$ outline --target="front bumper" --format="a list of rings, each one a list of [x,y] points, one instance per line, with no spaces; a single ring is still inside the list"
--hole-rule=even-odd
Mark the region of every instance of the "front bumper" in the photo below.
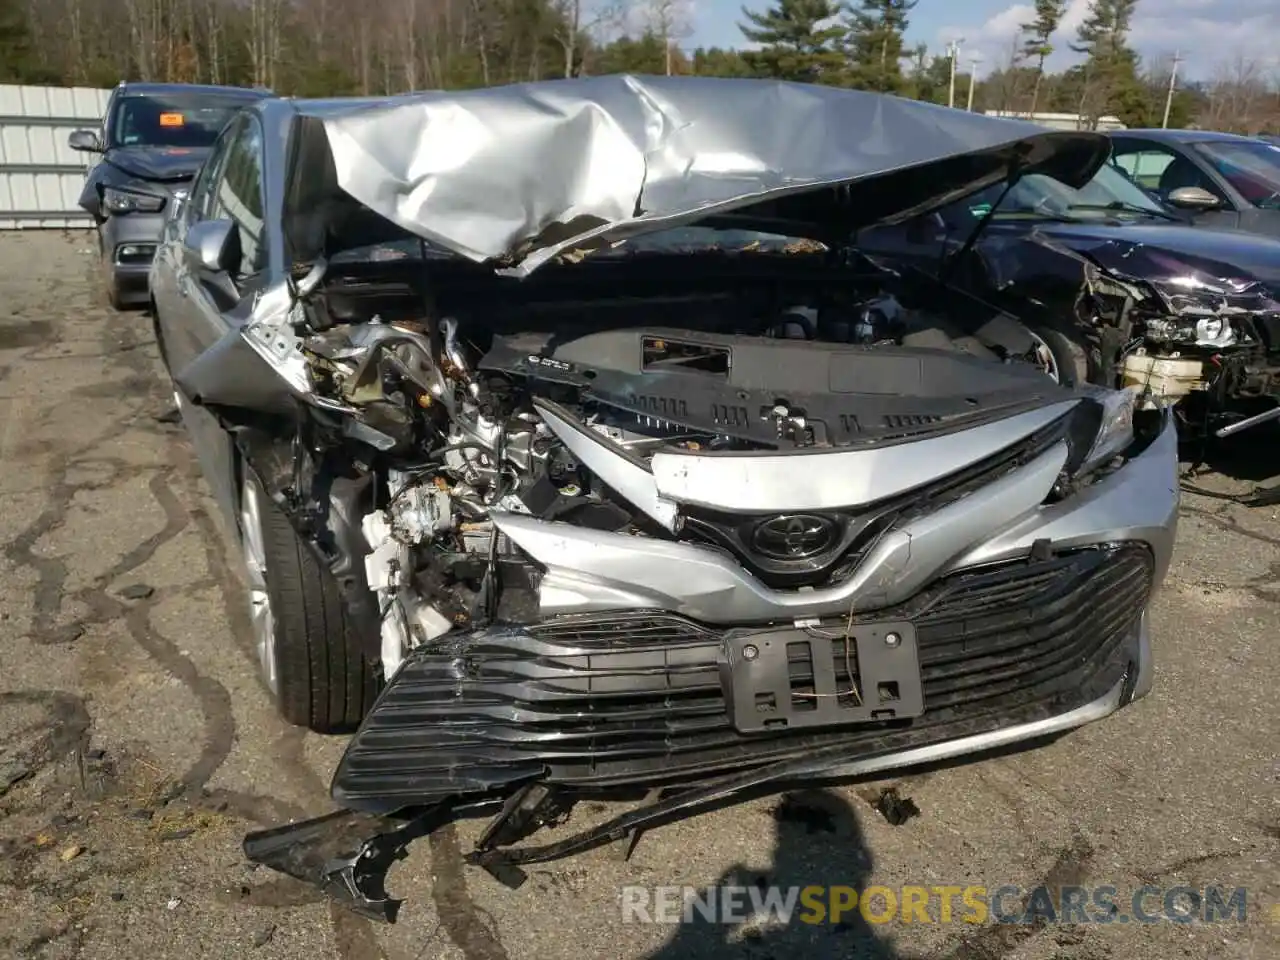
[[[935,565],[924,583],[899,579],[889,595],[910,582],[910,595],[844,616],[813,608],[799,612],[825,636],[885,621],[907,621],[915,627],[925,711],[918,717],[761,733],[739,731],[727,703],[722,654],[728,636],[788,620],[777,617],[756,619],[757,628],[708,621],[667,606],[549,614],[538,624],[448,636],[410,652],[350,744],[333,778],[333,798],[354,810],[385,811],[452,798],[501,795],[534,780],[572,789],[686,784],[781,763],[810,777],[870,774],[1037,738],[1105,715],[1148,693],[1153,675],[1145,610],[1169,563],[1177,517],[1176,438],[1168,416],[1158,437],[1124,467],[1065,501],[1048,506],[1033,503],[1002,528],[946,558],[918,549],[912,559]],[[787,664],[789,677],[800,689],[818,690],[818,668],[844,686],[862,669],[833,639],[831,667],[801,656]]]
[[[823,766],[831,775],[869,772],[993,747],[1074,724],[1075,715],[1091,717],[1114,699],[1114,710],[1150,688],[1150,656],[1143,613],[1155,566],[1146,546],[1132,546],[1086,550],[1040,562],[1017,562],[948,578],[888,617],[908,616],[917,624],[926,712],[917,719],[779,735],[743,735],[731,725],[717,669],[722,633],[680,618],[654,614],[588,615],[559,618],[533,628],[496,630],[463,638],[447,649],[422,648],[409,655],[351,744],[333,780],[334,799],[354,809],[387,810],[451,796],[490,793],[536,778],[567,786],[592,787],[685,782],[844,747],[844,756]],[[812,664],[792,663],[792,679],[801,685],[811,676]],[[846,681],[840,649],[833,645],[837,681]]]
[[[109,281],[122,304],[144,306],[149,302],[149,271],[164,226],[164,211],[154,213],[132,213],[109,216],[101,227],[103,262]]]

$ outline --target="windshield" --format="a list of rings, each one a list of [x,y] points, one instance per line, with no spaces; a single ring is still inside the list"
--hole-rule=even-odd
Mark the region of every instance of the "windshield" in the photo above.
[[[149,146],[195,148],[211,146],[233,113],[248,102],[244,97],[220,97],[216,95],[177,94],[173,95],[137,95],[123,97],[116,107],[111,125],[111,146]]]
[[[1080,219],[1112,215],[1116,212],[1148,213],[1154,216],[1167,217],[1168,213],[1140,187],[1114,166],[1105,164],[1092,180],[1077,190],[1043,174],[1031,174],[1022,178],[999,205],[995,216],[1016,215],[1035,215],[1061,219]],[[996,185],[979,193],[968,201],[971,213],[982,215],[1000,195],[1004,185]]]
[[[1196,148],[1233,187],[1254,206],[1273,209],[1280,208],[1280,146],[1261,142],[1239,141],[1198,142]]]

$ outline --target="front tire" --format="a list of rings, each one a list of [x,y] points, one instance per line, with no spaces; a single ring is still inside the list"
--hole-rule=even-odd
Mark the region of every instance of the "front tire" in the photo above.
[[[99,276],[104,299],[111,308],[117,311],[124,311],[128,307],[123,303],[122,295],[115,277],[113,268],[108,257],[101,226],[96,231],[97,235],[99,258]]]
[[[252,475],[247,472],[241,488],[241,540],[249,589],[250,614],[261,676],[286,721],[322,733],[348,732],[358,725],[378,692],[372,664],[364,657],[359,636],[334,579]]]
[[[1037,365],[1057,383],[1068,386],[1093,382],[1091,377],[1090,348],[1087,344],[1054,328],[1038,326],[1028,328],[1036,342]]]

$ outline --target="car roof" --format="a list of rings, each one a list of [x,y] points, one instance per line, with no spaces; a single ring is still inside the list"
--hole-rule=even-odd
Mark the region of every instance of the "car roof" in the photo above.
[[[1140,128],[1111,131],[1107,131],[1109,136],[1116,137],[1137,136],[1146,139],[1176,143],[1217,142],[1255,142],[1256,138],[1227,132],[1185,129],[1163,129],[1159,128],[1147,129]]]
[[[411,100],[425,93],[430,93],[438,91],[420,91],[412,93],[381,96],[369,96],[361,97],[355,96],[332,98],[291,98],[283,97],[277,98],[287,101],[299,114],[321,118],[352,110],[357,107],[393,103],[399,100]]]
[[[116,89],[121,96],[139,96],[186,93],[201,94],[217,94],[222,96],[241,97],[247,100],[256,100],[274,96],[271,90],[234,86],[148,82],[123,82]]]

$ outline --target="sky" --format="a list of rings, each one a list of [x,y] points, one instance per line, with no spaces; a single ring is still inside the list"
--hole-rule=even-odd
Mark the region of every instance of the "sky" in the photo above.
[[[1208,81],[1218,69],[1240,57],[1257,60],[1269,74],[1280,76],[1280,0],[1139,0],[1129,42],[1147,61],[1170,60],[1176,51],[1181,53],[1180,75]],[[908,47],[922,42],[941,54],[950,40],[962,38],[960,57],[963,69],[974,55],[981,58],[976,68],[980,76],[1007,62],[1019,25],[1034,19],[1032,2],[1011,3],[1006,0],[920,0],[912,13],[906,39]],[[693,33],[680,44],[687,49],[702,46],[745,46],[738,25],[744,3],[751,10],[765,10],[770,0],[691,0]],[[1080,59],[1066,47],[1087,11],[1089,0],[1070,0],[1054,45],[1057,49],[1046,65],[1051,70],[1061,69]]]

